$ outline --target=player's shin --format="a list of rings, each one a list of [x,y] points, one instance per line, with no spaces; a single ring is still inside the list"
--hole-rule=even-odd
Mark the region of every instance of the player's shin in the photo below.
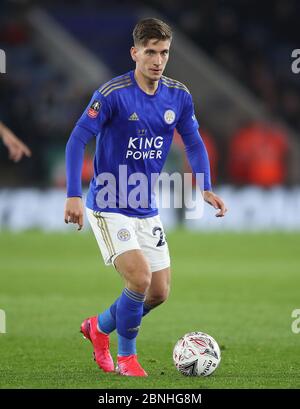
[[[110,306],[110,307],[103,312],[98,315],[98,327],[100,331],[106,334],[108,334],[112,332],[116,329],[116,311],[118,302],[120,297]],[[149,313],[154,307],[149,305],[144,302],[143,307],[143,312],[142,317],[143,317]]]
[[[138,293],[127,288],[125,288],[117,303],[116,314],[116,324],[118,336],[118,356],[128,356],[136,353],[136,337],[137,337],[143,313],[143,307],[145,298],[145,294]]]
[[[116,329],[116,313],[115,315],[116,308],[119,298],[110,306],[110,307],[103,312],[98,315],[98,327],[100,331],[106,334],[110,334],[112,332]]]

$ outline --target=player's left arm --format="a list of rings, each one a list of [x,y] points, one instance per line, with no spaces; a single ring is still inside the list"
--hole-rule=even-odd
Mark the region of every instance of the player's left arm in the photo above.
[[[176,127],[182,138],[190,165],[194,174],[204,174],[204,179],[203,186],[200,186],[204,200],[216,209],[220,209],[216,216],[217,217],[223,217],[227,211],[227,209],[222,199],[212,191],[211,182],[209,157],[204,143],[198,130],[199,126],[198,122],[195,116],[193,102],[190,94],[188,94],[183,111]]]
[[[193,132],[181,135],[183,141],[185,146],[185,150],[191,167],[194,174],[204,174],[204,186],[200,186],[205,201],[216,209],[219,209],[219,211],[216,215],[216,217],[223,217],[227,211],[227,209],[222,199],[212,191],[210,173],[210,166],[208,154],[204,143],[202,139],[198,130],[194,130]]]
[[[212,191],[204,191],[203,194],[204,200],[216,209],[219,209],[219,211],[216,215],[216,217],[224,217],[228,209],[226,207],[222,199]]]

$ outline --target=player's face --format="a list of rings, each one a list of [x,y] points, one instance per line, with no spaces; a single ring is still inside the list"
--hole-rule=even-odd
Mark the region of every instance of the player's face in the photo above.
[[[162,75],[167,63],[169,57],[170,41],[168,40],[163,41],[161,40],[153,39],[148,41],[147,45],[139,45],[136,47],[132,47],[131,54],[133,59],[136,63],[136,69],[142,73],[145,78],[152,81],[158,81]]]

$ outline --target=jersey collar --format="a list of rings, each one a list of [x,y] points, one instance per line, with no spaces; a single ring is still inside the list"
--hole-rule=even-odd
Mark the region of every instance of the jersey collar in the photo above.
[[[136,87],[137,87],[139,91],[147,97],[149,98],[153,98],[157,96],[160,92],[161,88],[161,78],[159,81],[157,89],[155,93],[156,94],[151,95],[146,93],[145,91],[141,89],[136,80],[134,74],[134,70],[130,71],[130,76],[132,80],[132,81]]]

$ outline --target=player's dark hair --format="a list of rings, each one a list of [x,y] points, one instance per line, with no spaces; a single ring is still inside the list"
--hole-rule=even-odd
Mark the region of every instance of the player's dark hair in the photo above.
[[[154,18],[146,18],[139,21],[136,25],[133,31],[133,35],[134,45],[140,44],[144,46],[148,43],[149,40],[154,39],[165,41],[166,40],[172,40],[172,30],[169,25],[162,21],[158,19]]]

